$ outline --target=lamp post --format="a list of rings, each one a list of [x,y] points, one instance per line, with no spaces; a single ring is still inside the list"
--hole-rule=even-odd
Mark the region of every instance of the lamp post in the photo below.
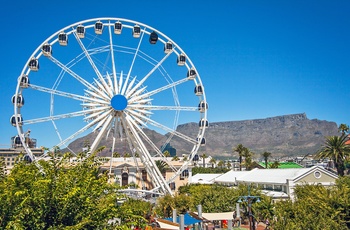
[[[255,230],[256,228],[255,223],[252,212],[252,203],[255,202],[260,202],[260,197],[258,196],[254,196],[250,195],[250,184],[248,187],[248,195],[244,196],[240,196],[238,202],[239,204],[240,202],[241,204],[242,200],[247,202],[248,206],[249,224],[249,229],[251,230]]]

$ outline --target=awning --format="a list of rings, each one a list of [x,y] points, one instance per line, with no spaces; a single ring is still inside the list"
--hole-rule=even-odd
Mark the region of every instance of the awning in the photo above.
[[[206,219],[211,221],[216,220],[232,220],[233,218],[233,212],[223,212],[221,213],[202,213],[202,217]],[[197,212],[196,214],[198,214]]]
[[[191,216],[191,215],[187,213],[185,214],[184,215],[184,222],[185,226],[187,226],[202,222],[202,220],[197,219]],[[176,222],[179,223],[180,219],[178,215]],[[172,221],[172,218],[165,218],[165,220]]]

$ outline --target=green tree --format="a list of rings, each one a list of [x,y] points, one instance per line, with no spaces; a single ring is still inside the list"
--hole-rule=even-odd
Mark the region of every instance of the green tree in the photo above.
[[[6,176],[6,171],[7,171],[4,157],[0,157],[0,181],[4,179]]]
[[[281,163],[277,160],[275,160],[270,166],[271,169],[275,168],[279,168],[280,164]]]
[[[340,123],[338,130],[343,134],[344,134],[349,132],[349,126],[347,125],[342,123],[341,125]]]
[[[251,170],[253,162],[252,160],[253,152],[250,152],[252,151],[248,148],[244,148],[243,154],[244,160],[244,164],[246,168],[246,170]]]
[[[117,205],[116,200],[124,195],[118,193],[118,186],[107,183],[108,177],[104,174],[100,174],[98,165],[93,164],[94,160],[91,156],[75,166],[64,166],[65,161],[60,161],[53,158],[49,161],[41,161],[38,163],[42,166],[44,173],[40,172],[35,164],[27,164],[24,162],[20,162],[15,165],[10,174],[4,179],[0,181],[0,229],[111,229],[115,227],[108,225],[108,221],[115,218],[123,218],[128,215],[128,222],[121,225],[128,229],[127,223],[136,221],[144,223],[130,211],[126,215]]]
[[[203,166],[205,169],[205,159],[209,157],[204,153],[201,155],[203,162]]]
[[[179,158],[176,154],[172,159],[171,161],[179,161]]]
[[[233,153],[236,152],[238,153],[239,157],[239,170],[242,171],[242,167],[243,155],[246,148],[246,146],[245,148],[242,144],[238,144],[237,146],[233,148]]]
[[[272,155],[270,154],[272,153],[268,152],[265,151],[262,155],[264,159],[265,164],[265,168],[268,168],[268,158]]]
[[[167,150],[163,152],[164,157],[170,157],[171,156],[169,151]]]
[[[214,166],[216,163],[216,162],[215,158],[212,157],[209,162],[211,165],[212,163],[212,168],[214,168]]]
[[[333,160],[339,176],[344,176],[345,165],[344,164],[345,160],[350,154],[350,146],[344,143],[348,140],[346,133],[345,135],[344,133],[340,136],[332,136],[326,137],[325,143],[324,144],[321,149],[317,154],[316,158],[321,159],[323,159],[328,158]]]

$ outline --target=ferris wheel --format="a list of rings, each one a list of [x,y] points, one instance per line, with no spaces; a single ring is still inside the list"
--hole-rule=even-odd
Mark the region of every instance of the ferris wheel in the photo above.
[[[30,129],[39,142],[45,143],[45,147],[68,148],[70,143],[77,139],[93,133],[93,139],[90,144],[89,153],[94,153],[104,139],[112,139],[110,148],[112,153],[118,148],[118,140],[124,140],[134,158],[137,154],[151,178],[155,189],[164,193],[172,193],[168,185],[188,167],[200,147],[205,144],[204,132],[208,125],[207,116],[208,105],[200,75],[188,56],[175,42],[158,30],[140,22],[119,18],[94,18],[69,25],[53,34],[37,47],[25,64],[19,77],[15,93],[12,99],[14,106],[14,114],[11,118],[11,124],[16,127],[18,134],[13,141],[21,144],[32,161],[36,162],[42,158],[34,156],[28,133]],[[162,147],[174,141],[185,143],[185,147],[189,145],[187,158],[180,167],[173,166],[171,161],[166,161]],[[165,180],[155,162],[155,157],[162,158],[175,173],[170,179]],[[189,135],[178,129],[178,125],[190,122],[196,122],[196,130]],[[161,143],[155,142],[145,130],[152,130],[165,136]]]

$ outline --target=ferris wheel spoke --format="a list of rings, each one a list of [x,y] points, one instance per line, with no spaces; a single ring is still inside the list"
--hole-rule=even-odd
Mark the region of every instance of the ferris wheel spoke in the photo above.
[[[108,102],[100,100],[94,100],[90,98],[92,97],[87,97],[71,93],[66,92],[48,88],[31,84],[29,84],[28,87],[29,88],[33,89],[38,91],[45,92],[52,95],[52,94],[69,98],[74,99],[80,101],[94,101],[98,103],[108,104]]]
[[[131,117],[129,119],[133,124],[137,130],[138,133],[141,134],[142,137],[153,149],[162,159],[164,161],[168,162],[166,158],[162,153],[158,147],[154,143],[144,132],[140,127],[140,126],[136,124],[139,122],[135,122]],[[169,167],[174,171],[176,171],[175,167],[172,165],[168,163]]]
[[[135,109],[155,110],[163,110],[170,111],[168,110],[185,111],[198,111],[198,107],[194,107],[178,106],[160,106],[148,105],[138,104],[134,104],[132,105],[128,105],[128,108]]]
[[[130,68],[125,81],[128,82],[130,77],[131,73],[132,70],[137,56],[140,49],[140,46],[142,42],[144,34],[145,34],[143,29],[142,32],[142,34],[135,52],[133,58]],[[121,90],[121,94],[123,94],[124,95],[126,90],[127,84],[124,84],[122,89]],[[126,96],[128,96],[127,94]]]
[[[95,63],[92,59],[88,51],[85,47],[81,40],[77,35],[75,32],[74,35],[85,55],[89,62],[99,79],[102,83],[104,87],[105,91],[108,91],[108,87],[109,88],[102,75],[98,69]],[[111,94],[110,96],[112,96]]]
[[[98,135],[97,136],[91,146],[90,153],[94,153],[98,146],[103,136],[106,132],[107,128],[109,127],[111,122],[113,118],[113,116],[108,116],[104,121],[104,123],[100,130],[99,131]]]
[[[55,120],[63,119],[68,118],[76,117],[85,115],[87,113],[84,111],[78,111],[80,112],[75,112],[63,114],[52,116],[45,117],[33,119],[31,119],[23,121],[24,126],[25,125],[39,123]]]
[[[189,79],[185,78],[178,81],[174,82],[173,82],[169,84],[159,88],[151,91],[147,93],[132,97],[129,101],[132,102],[139,100],[143,98],[147,98],[165,90],[169,89],[188,81],[188,80]]]
[[[115,62],[114,52],[113,43],[113,39],[111,30],[112,24],[109,24],[108,29],[109,29],[109,33],[110,49],[112,65],[112,73],[115,85],[116,84],[117,84],[116,78],[117,80],[117,78]],[[118,94],[119,93],[115,90],[119,87],[116,85],[115,89],[112,85],[110,81],[110,85],[113,90],[114,88],[114,94]]]
[[[188,142],[193,144],[197,144],[198,142],[198,141],[179,132],[166,126],[159,123],[147,117],[143,117],[147,122],[148,123],[165,131],[171,133],[171,134],[176,136],[182,139],[187,141]]]
[[[168,54],[164,56],[162,60],[155,65],[150,72],[145,75],[147,76],[145,76],[132,88],[128,94],[125,95],[128,97],[129,97],[144,83],[151,75],[157,68],[159,68],[160,65],[163,64],[164,61],[169,57],[172,52],[169,52]]]
[[[73,71],[65,65],[63,64],[52,56],[48,58],[63,70],[69,74],[77,80],[86,87],[91,90],[93,90],[91,89],[98,90],[95,87],[88,82]]]
[[[157,181],[158,186],[162,187],[163,191],[167,191],[171,194],[171,190],[169,186],[165,180],[162,175],[148,151],[141,138],[135,128],[138,125],[134,123],[130,117],[126,116],[125,115],[125,119],[132,134],[136,139],[138,146],[143,150],[143,154],[146,156],[148,161],[144,163],[149,165],[152,172],[153,178],[154,179]]]
[[[60,147],[64,145],[72,140],[87,130],[95,125],[99,120],[100,119],[97,119],[89,123],[85,126],[64,140],[62,141],[58,144],[57,143],[57,147]]]

